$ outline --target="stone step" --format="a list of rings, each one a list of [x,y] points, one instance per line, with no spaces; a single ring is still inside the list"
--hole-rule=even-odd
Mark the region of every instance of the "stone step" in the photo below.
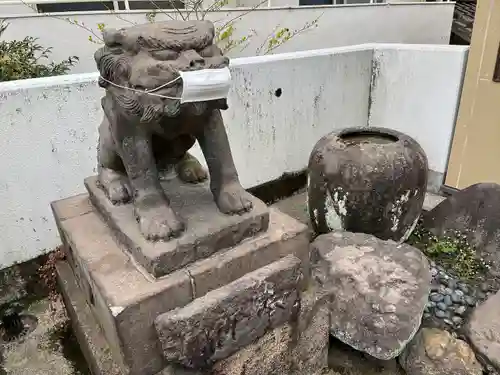
[[[110,348],[107,341],[86,300],[84,295],[78,285],[72,270],[67,262],[58,262],[56,265],[56,272],[58,285],[66,308],[67,313],[71,321],[73,330],[86,361],[93,375],[123,375],[123,371],[113,359],[110,352]]]
[[[130,370],[130,374],[153,375],[163,369],[164,362],[154,324],[155,317],[176,308],[182,307],[196,299],[245,275],[291,254],[300,259],[303,274],[308,275],[309,248],[309,232],[305,225],[275,209],[270,209],[270,221],[268,230],[255,237],[244,240],[234,247],[221,250],[205,259],[199,260],[166,276],[154,278],[116,241],[111,231],[89,201],[88,195],[84,194],[52,203],[52,207],[67,257],[79,286],[104,333],[117,363],[123,362]]]
[[[263,202],[252,196],[253,209],[249,212],[241,215],[228,215],[221,213],[214,202],[208,183],[190,184],[184,183],[176,178],[162,181],[162,186],[170,200],[171,208],[185,221],[186,229],[180,237],[166,241],[149,241],[142,234],[134,214],[134,207],[132,203],[127,204],[113,205],[98,185],[96,176],[85,179],[85,184],[91,201],[113,232],[116,238],[154,278],[164,276],[197,260],[206,258],[219,250],[236,245],[246,238],[251,237],[267,230],[269,223],[269,210]]]
[[[167,361],[177,363],[189,368],[200,369],[209,367],[219,360],[224,359],[263,336],[268,330],[277,328],[297,316],[300,309],[300,286],[302,277],[301,262],[296,256],[290,255],[250,273],[222,287],[212,291],[183,307],[172,310],[158,316],[154,322],[162,345],[164,355]]]
[[[309,290],[300,294],[300,310],[296,318],[274,329],[266,331],[265,335],[231,356],[216,363],[212,369],[214,373],[221,374],[248,375],[321,375],[327,364],[329,333],[329,312],[327,308],[318,302],[316,294]],[[127,375],[128,369],[120,368],[111,354],[111,349],[104,334],[76,280],[73,271],[67,262],[59,262],[56,266],[58,284],[79,345],[91,370],[93,375]],[[174,364],[170,364],[156,375],[206,375],[206,371],[190,370]]]

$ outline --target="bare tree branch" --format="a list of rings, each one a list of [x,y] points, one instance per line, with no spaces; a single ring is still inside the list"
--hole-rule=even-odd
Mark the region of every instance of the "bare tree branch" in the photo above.
[[[241,51],[248,47],[250,39],[259,34],[255,29],[251,29],[248,34],[236,40],[232,38],[235,23],[268,1],[269,0],[261,0],[259,3],[243,11],[239,14],[227,20],[223,18],[212,22],[216,24],[224,21],[223,26],[217,27],[216,36],[216,43],[225,43],[222,48],[227,52],[239,46]],[[256,50],[256,55],[270,53],[291,39],[313,28],[318,26],[318,21],[323,15],[323,13],[311,22],[307,22],[303,27],[291,31],[287,28],[280,28],[279,24],[268,34],[262,43]],[[221,10],[224,6],[228,4],[229,0],[215,0],[205,10],[203,0],[184,0],[184,8],[179,8],[178,3],[183,0],[167,0],[180,18],[186,22],[194,12],[196,19],[203,20],[209,12]],[[95,30],[87,26],[82,22],[66,17],[47,14],[49,17],[67,22],[83,29],[90,33],[89,41],[97,43],[93,38],[94,36],[101,44],[104,40]],[[153,12],[149,12],[146,16],[150,22],[154,22],[154,16],[159,12],[172,20],[176,19],[172,12],[167,12],[153,0],[148,0],[151,5],[155,8]],[[102,3],[109,12],[119,19],[125,22],[134,25],[138,24],[124,17],[113,9],[111,9],[104,3]],[[26,0],[20,0],[22,3],[38,13],[38,10],[34,4],[27,3]],[[101,32],[105,25],[103,24],[98,24],[98,28]],[[151,13],[151,17],[147,16]]]
[[[113,9],[109,8],[104,2],[101,2],[102,5],[112,13],[119,19],[132,25],[136,25],[138,24],[134,22],[126,19],[122,17]]]
[[[256,54],[260,54],[260,53],[270,38],[276,31],[278,29],[280,25],[278,24],[266,37],[263,41],[261,45],[256,49]]]
[[[151,0],[148,1],[161,13],[167,16],[172,20],[176,20],[175,19],[172,15],[167,12],[165,12],[162,8],[157,5],[155,1]],[[172,5],[172,7],[178,11],[182,19],[184,20],[183,16],[179,9],[177,8],[175,4],[175,0],[169,0],[169,1]]]
[[[319,15],[316,19],[309,23],[306,23],[302,28],[294,30],[293,32],[289,34],[284,38],[278,41],[278,43],[269,46],[266,50],[264,54],[267,54],[271,52],[282,45],[289,40],[309,30],[314,27],[317,27],[317,24],[319,20],[322,16],[323,14]]]
[[[262,0],[262,1],[251,8],[247,9],[246,11],[239,15],[234,17],[226,22],[221,28],[222,29],[226,28],[229,24],[238,19],[240,19],[253,11],[259,7],[263,4],[267,2],[269,0]],[[215,24],[221,20],[217,21],[214,21]]]

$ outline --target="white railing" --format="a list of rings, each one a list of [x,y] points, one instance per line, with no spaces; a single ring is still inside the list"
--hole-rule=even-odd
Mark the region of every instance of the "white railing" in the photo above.
[[[0,14],[44,13],[86,12],[91,11],[107,11],[154,10],[175,9],[184,9],[186,0],[0,0]],[[227,4],[222,8],[249,7],[260,7],[289,6],[293,5],[298,6],[325,5],[341,6],[358,5],[379,5],[387,3],[412,3],[427,2],[427,0],[293,0],[291,1],[287,0],[282,4],[281,0],[274,1],[272,0],[265,1],[253,0],[229,0]],[[435,2],[453,2],[453,0],[436,0]],[[208,0],[202,0],[205,4]]]
[[[27,9],[31,8],[35,13],[56,12],[65,12],[103,10],[115,10],[113,11],[128,10],[162,9],[183,8],[183,0],[0,0],[0,7],[25,5]],[[299,0],[297,5],[345,5],[368,4],[376,4],[402,2],[406,2],[409,0]],[[273,3],[270,1],[266,4],[264,1],[263,6],[269,6]],[[411,0],[411,2],[425,2],[425,0]],[[451,1],[449,0],[438,0],[438,2]],[[73,4],[80,4],[84,6],[76,6]]]
[[[184,2],[181,0],[95,0],[0,0],[0,10],[7,6],[18,6],[24,7],[26,11],[30,10],[36,13],[49,13],[74,12],[83,11],[81,12],[108,10],[115,11],[167,9],[171,9],[176,8],[180,9],[184,8]]]

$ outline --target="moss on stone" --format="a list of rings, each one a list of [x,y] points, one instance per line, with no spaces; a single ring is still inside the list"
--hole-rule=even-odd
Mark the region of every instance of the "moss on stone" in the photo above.
[[[476,281],[484,275],[488,268],[488,264],[478,255],[475,249],[469,242],[466,235],[459,232],[447,233],[446,235],[438,237],[424,227],[422,222],[420,221],[407,242],[407,243],[420,249],[426,256],[440,265],[453,274],[461,279],[471,281]]]

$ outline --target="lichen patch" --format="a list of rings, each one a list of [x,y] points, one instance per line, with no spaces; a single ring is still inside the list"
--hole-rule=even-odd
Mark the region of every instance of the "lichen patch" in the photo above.
[[[400,219],[403,213],[403,208],[405,204],[405,203],[409,201],[410,194],[410,190],[408,190],[393,202],[390,212],[391,217],[390,218],[392,224],[391,229],[391,231],[395,232],[398,230],[400,223]]]
[[[328,191],[325,198],[325,220],[329,230],[343,230],[343,221],[347,214],[347,203],[348,193],[343,191],[342,187],[337,187],[333,190],[333,194]]]

